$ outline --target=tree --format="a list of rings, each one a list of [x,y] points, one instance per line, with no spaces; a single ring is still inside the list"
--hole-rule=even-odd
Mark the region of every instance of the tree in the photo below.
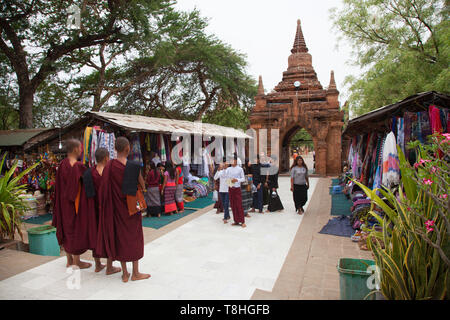
[[[14,77],[11,74],[12,71],[7,62],[7,58],[0,51],[0,74],[3,76],[0,76],[0,130],[6,130],[15,128],[15,124],[18,119],[18,111],[15,107],[17,100],[17,88],[15,85]]]
[[[81,16],[79,29],[73,30],[67,26],[68,18],[70,14],[69,9],[79,1],[38,0],[20,1],[7,0],[0,3],[0,52],[7,57],[9,64],[14,71],[19,89],[19,128],[29,128],[33,126],[33,110],[34,96],[39,87],[50,75],[55,74],[59,71],[73,66],[70,62],[70,55],[82,49],[104,44],[118,44],[150,35],[151,16],[159,13],[174,2],[167,0],[143,0],[127,1],[119,0],[97,1],[82,0],[80,11]]]
[[[203,122],[215,124],[228,127],[232,127],[237,129],[241,129],[245,132],[250,123],[249,120],[249,109],[246,110],[238,106],[231,106],[222,109],[211,111],[204,115],[202,119]]]
[[[345,0],[343,10],[333,9],[331,17],[335,25],[353,45],[356,58],[353,63],[361,67],[364,72],[361,78],[350,76],[346,78],[346,84],[350,86],[349,106],[352,111],[353,115],[360,115],[374,109],[399,101],[410,95],[420,92],[434,90],[444,92],[450,92],[449,78],[450,74],[449,65],[450,49],[448,45],[450,38],[449,8],[448,1],[440,0]]]
[[[121,93],[118,104],[125,106],[132,106],[132,110],[128,109],[123,111],[141,112],[146,115],[161,113],[170,118],[182,118],[190,120],[200,120],[207,112],[224,106],[219,102],[219,97],[230,103],[226,105],[248,105],[255,95],[255,82],[245,72],[246,62],[243,56],[213,36],[206,36],[204,29],[205,25],[198,24],[198,28],[194,34],[190,33],[180,36],[176,33],[166,41],[161,42],[152,58],[143,58],[135,62],[142,68],[157,67],[157,73],[151,73],[140,82]],[[133,63],[130,68],[136,68]]]
[[[290,143],[291,147],[307,146],[309,150],[315,149],[314,148],[314,144],[311,136],[306,129],[302,128],[301,129],[296,132],[296,133],[291,139]]]

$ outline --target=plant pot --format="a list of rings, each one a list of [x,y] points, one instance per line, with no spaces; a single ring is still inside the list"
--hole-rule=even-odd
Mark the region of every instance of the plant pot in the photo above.
[[[8,240],[0,242],[0,250],[3,249],[7,249],[21,251],[27,251],[28,249],[26,244],[19,240]]]

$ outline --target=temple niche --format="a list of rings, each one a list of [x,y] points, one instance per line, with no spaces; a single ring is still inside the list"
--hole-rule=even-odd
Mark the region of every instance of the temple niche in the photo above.
[[[279,129],[279,151],[280,171],[285,173],[289,168],[289,143],[291,139],[300,128],[306,129],[310,134],[313,140],[316,160],[315,167],[315,172],[320,175],[332,175],[341,172],[341,137],[344,113],[340,108],[338,99],[339,93],[336,87],[333,70],[331,71],[330,82],[328,88],[323,88],[312,65],[312,57],[308,51],[302,31],[300,20],[298,20],[295,38],[291,54],[288,59],[288,68],[283,73],[282,81],[275,87],[273,92],[265,94],[261,75],[259,79],[259,85],[257,94],[255,98],[255,103],[250,116],[250,128],[255,129],[259,137],[259,129],[267,129],[268,144],[267,148],[268,154],[271,154],[270,139],[272,129]]]

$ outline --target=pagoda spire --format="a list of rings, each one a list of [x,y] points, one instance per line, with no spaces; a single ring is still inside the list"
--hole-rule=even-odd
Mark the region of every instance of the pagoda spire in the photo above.
[[[330,79],[330,83],[328,87],[328,90],[333,89],[337,89],[334,75],[334,71],[332,69]]]
[[[304,37],[302,32],[300,19],[298,19],[297,22],[297,28],[295,37],[293,47],[291,50],[291,53],[308,52],[308,49],[305,42]]]
[[[264,95],[264,89],[262,80],[262,76],[260,74],[259,77],[258,88],[257,95]]]

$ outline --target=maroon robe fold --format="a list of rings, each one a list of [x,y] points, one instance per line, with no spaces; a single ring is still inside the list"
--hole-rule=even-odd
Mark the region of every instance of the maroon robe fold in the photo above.
[[[82,180],[81,178],[86,168],[81,162],[77,162],[71,167],[68,157],[60,162],[56,175],[55,197],[52,226],[56,227],[56,235],[59,243],[67,253],[77,255],[84,253],[89,247],[88,235],[89,225],[89,217],[83,197],[84,190],[81,186],[81,191],[78,212],[76,214],[75,203]]]
[[[108,162],[103,171],[102,176],[103,180],[100,187],[99,198],[99,223],[97,247],[97,254],[116,260],[124,262],[132,261],[136,261],[142,258],[144,253],[144,243],[142,225],[142,218],[140,213],[129,215],[128,211],[126,195],[122,193],[122,185],[125,166],[119,161],[114,159]]]
[[[243,210],[242,203],[242,199],[241,188],[235,188],[229,187],[229,193],[230,205],[232,210],[233,218],[235,223],[245,223],[244,211]]]
[[[100,188],[102,180],[102,176],[97,172],[96,166],[91,168],[91,173],[95,191],[95,196],[91,198],[87,198],[86,194],[83,187],[82,190],[80,200],[80,210],[85,210],[88,212],[89,222],[87,230],[87,245],[89,249],[93,250],[93,256],[96,258],[106,258],[106,255],[99,255],[96,250],[98,237],[99,217],[99,196]]]

